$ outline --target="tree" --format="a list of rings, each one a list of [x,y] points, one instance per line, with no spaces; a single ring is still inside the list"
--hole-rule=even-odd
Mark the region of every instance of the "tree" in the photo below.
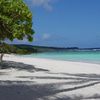
[[[6,44],[7,43],[1,43],[0,46],[0,51],[1,55],[0,58],[0,62],[2,62],[3,57],[4,53],[10,53],[11,49],[11,46]]]
[[[0,44],[4,44],[3,43],[5,40],[6,39],[13,41],[14,39],[23,40],[23,38],[27,38],[30,41],[34,40],[33,39],[34,30],[32,28],[32,14],[29,9],[27,5],[22,1],[24,0],[0,0]],[[1,62],[2,60],[2,56],[3,56],[1,53]],[[2,45],[1,46],[2,49]]]

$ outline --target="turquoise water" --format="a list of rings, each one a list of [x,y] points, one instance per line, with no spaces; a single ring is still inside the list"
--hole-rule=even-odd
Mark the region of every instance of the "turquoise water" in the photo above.
[[[28,55],[24,55],[28,57],[41,58],[45,58],[59,60],[73,61],[88,62],[95,63],[99,63],[100,65],[100,51],[69,51],[65,52],[53,52],[39,53]]]

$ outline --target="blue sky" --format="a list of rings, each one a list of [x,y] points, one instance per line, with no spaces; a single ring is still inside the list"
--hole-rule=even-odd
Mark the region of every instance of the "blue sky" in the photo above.
[[[100,0],[24,0],[28,5],[30,9],[33,14],[33,27],[36,33],[34,36],[34,41],[30,44],[37,45],[48,46],[67,47],[100,47]],[[27,43],[26,39],[25,41],[24,39],[23,43]]]

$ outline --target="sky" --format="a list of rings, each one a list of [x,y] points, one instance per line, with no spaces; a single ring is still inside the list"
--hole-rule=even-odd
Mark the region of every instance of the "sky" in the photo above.
[[[33,29],[35,30],[34,41],[31,43],[29,43],[25,40],[21,42],[19,41],[15,41],[15,43],[24,43],[28,44],[45,46],[62,47],[78,47],[82,48],[89,47],[100,47],[100,0],[24,0],[25,2],[29,7],[33,15]]]

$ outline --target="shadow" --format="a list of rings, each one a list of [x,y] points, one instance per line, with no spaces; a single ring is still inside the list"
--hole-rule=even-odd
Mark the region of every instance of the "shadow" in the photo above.
[[[92,100],[90,99],[95,100],[97,99],[100,100],[100,94],[93,94],[95,95],[86,97],[82,95],[76,95],[68,96],[64,96],[59,98],[59,97],[54,100]]]
[[[100,100],[100,94],[94,94],[93,96],[85,98],[88,99],[99,99]]]
[[[6,72],[0,72],[0,75],[8,75],[8,73]]]
[[[77,86],[70,88],[59,90],[58,89],[57,93],[63,92],[66,92],[75,90],[84,88],[96,85],[96,84],[100,84],[100,82],[94,82],[90,83],[87,83],[89,84]]]
[[[4,83],[9,84],[7,85],[2,84],[2,86],[0,83],[0,100],[39,100],[39,98],[42,98],[44,100],[45,98],[45,96],[52,96],[55,92],[54,91],[55,87],[54,89],[53,85],[39,85],[41,84],[34,85],[30,84],[30,83],[29,81],[27,86],[27,84],[24,83],[26,82],[21,82],[21,85],[19,82],[19,85],[16,81],[16,85],[15,83],[14,85],[15,81],[13,82],[9,82],[5,81]],[[45,99],[48,100],[50,99]]]
[[[4,62],[0,63],[0,68],[3,69],[13,68],[19,70],[23,70],[31,72],[38,71],[48,71],[48,70],[34,67],[33,65],[30,65],[18,62],[10,61],[2,61]]]
[[[99,95],[94,95],[90,97],[85,97],[81,95],[77,94],[76,96],[74,95],[71,96],[73,97],[68,96],[62,97],[55,97],[55,99],[49,99],[44,97],[47,96],[53,96],[59,93],[66,92],[68,92],[81,89],[93,86],[99,84],[100,84],[100,79],[99,75],[93,74],[67,74],[66,72],[67,77],[63,76],[65,77],[46,76],[21,76],[18,78],[27,78],[36,79],[34,78],[39,79],[45,79],[54,80],[52,79],[57,80],[55,79],[60,80],[71,80],[67,82],[62,82],[56,83],[58,82],[46,84],[40,85],[43,86],[43,90],[46,89],[46,94],[45,91],[43,91],[45,94],[44,96],[42,95],[43,96],[42,99],[39,100],[80,100],[85,99],[83,100],[89,99],[87,100],[92,99],[100,99],[100,95],[98,94]],[[62,85],[66,85],[66,87],[63,89],[58,88],[64,86]],[[72,85],[71,87],[67,87],[67,84],[68,85]],[[72,76],[77,76],[75,77],[70,77]],[[59,74],[58,72],[57,74]],[[37,98],[36,100],[38,100]]]
[[[48,72],[46,73],[50,74],[54,75],[52,74],[57,75],[64,75],[65,79],[74,79],[81,80],[85,80],[96,81],[100,81],[100,74],[77,74],[63,73],[56,73]],[[67,75],[67,78],[66,77]]]
[[[74,78],[70,78],[58,77],[44,77],[40,76],[42,77],[34,76],[19,76],[16,78],[23,78],[34,79],[45,79],[56,80],[60,79],[58,80],[65,80],[74,79],[69,82],[62,82],[56,83],[57,82],[53,83],[49,83],[52,84],[54,84],[59,85],[57,84],[61,85],[59,84],[64,85],[66,83],[66,84],[75,85],[83,83],[86,83],[90,81],[88,80],[83,79],[85,80],[78,80]],[[43,80],[41,80],[41,81],[42,81]]]
[[[60,73],[64,75],[75,76],[88,78],[100,78],[100,74],[74,74],[64,73]]]
[[[67,82],[67,80],[80,81],[89,81],[87,82],[92,81],[100,81],[100,79],[95,78],[91,79],[87,78],[73,77],[64,77],[50,76],[20,76],[17,78],[24,78],[37,79],[42,79],[40,80],[44,79],[55,80],[66,80]]]
[[[26,81],[25,82],[23,81],[24,82],[19,81],[0,81],[0,96],[0,100],[78,100],[87,99],[100,98],[100,95],[98,94],[94,95],[90,97],[85,97],[81,95],[82,96],[78,95],[77,96],[75,95],[67,96],[67,95],[65,96],[57,97],[57,93],[68,91],[76,90],[77,89],[86,87],[91,86],[99,83],[95,82],[91,84],[86,85],[74,88],[58,90],[57,88],[59,88],[55,85],[51,84],[32,84],[32,82]],[[1,82],[3,82],[3,84],[1,84]],[[53,99],[50,98],[53,97]]]
[[[44,85],[45,87],[48,87],[49,90],[51,90],[51,87],[53,87],[52,93],[49,91],[50,94],[57,94],[57,93],[61,93],[61,92],[69,92],[69,91],[74,91],[74,90],[82,89],[82,88],[86,88],[91,86],[93,86],[98,84],[100,84],[100,81],[97,81],[95,82],[95,81],[89,81],[89,80],[86,80],[86,81],[82,80],[81,81],[78,80],[78,81],[76,81],[74,80],[74,81],[70,81],[71,82],[49,83],[49,84],[44,84],[40,86],[43,86]],[[78,84],[78,86],[74,86],[74,87],[73,86],[70,88],[67,87],[67,89],[61,89],[59,90],[59,87],[63,86],[63,85],[77,85]],[[69,99],[68,100],[78,100],[78,99],[71,99],[68,97]],[[27,76],[26,77],[22,76],[22,78],[27,78]],[[42,80],[43,78],[45,79],[44,77],[42,77]],[[46,93],[48,93],[47,91]],[[63,100],[62,98],[61,100]],[[66,98],[65,100],[67,100]],[[86,83],[86,84],[83,84]],[[79,97],[76,97],[79,98]],[[60,99],[57,99],[60,100]],[[28,76],[29,77],[29,76]],[[51,78],[52,79],[52,78]],[[54,78],[55,79],[55,78]],[[57,78],[58,79],[58,78]],[[65,79],[65,78],[64,78]],[[47,88],[46,88],[47,89]],[[44,90],[44,89],[43,89]],[[48,91],[48,90],[47,90]]]
[[[60,73],[52,73],[45,69],[35,68],[34,66],[22,63],[10,61],[5,61],[2,63],[0,63],[0,65],[2,69],[13,68],[19,70],[23,70],[31,72],[38,71],[45,71],[46,75],[48,74],[46,73],[51,74],[54,76],[19,76],[16,78],[25,78],[34,79],[31,81],[0,81],[0,100],[80,100],[85,99],[83,100],[90,99],[100,99],[100,95],[98,94],[93,95],[88,97],[84,97],[84,95],[76,94],[78,95],[73,95],[69,96],[69,95],[64,96],[62,95],[61,97],[57,97],[57,94],[65,92],[70,92],[72,91],[81,89],[93,86],[99,84],[100,84],[100,75],[98,74],[78,74]],[[37,79],[41,80],[44,79],[47,81],[49,78],[49,82],[51,80],[66,80],[61,82],[50,83],[46,83],[38,84],[38,82],[34,80]],[[0,75],[6,74],[7,73],[1,72],[0,71]],[[65,76],[57,76],[57,74],[61,74]],[[62,87],[63,85],[67,87],[63,88]],[[69,87],[66,85],[70,85]]]

